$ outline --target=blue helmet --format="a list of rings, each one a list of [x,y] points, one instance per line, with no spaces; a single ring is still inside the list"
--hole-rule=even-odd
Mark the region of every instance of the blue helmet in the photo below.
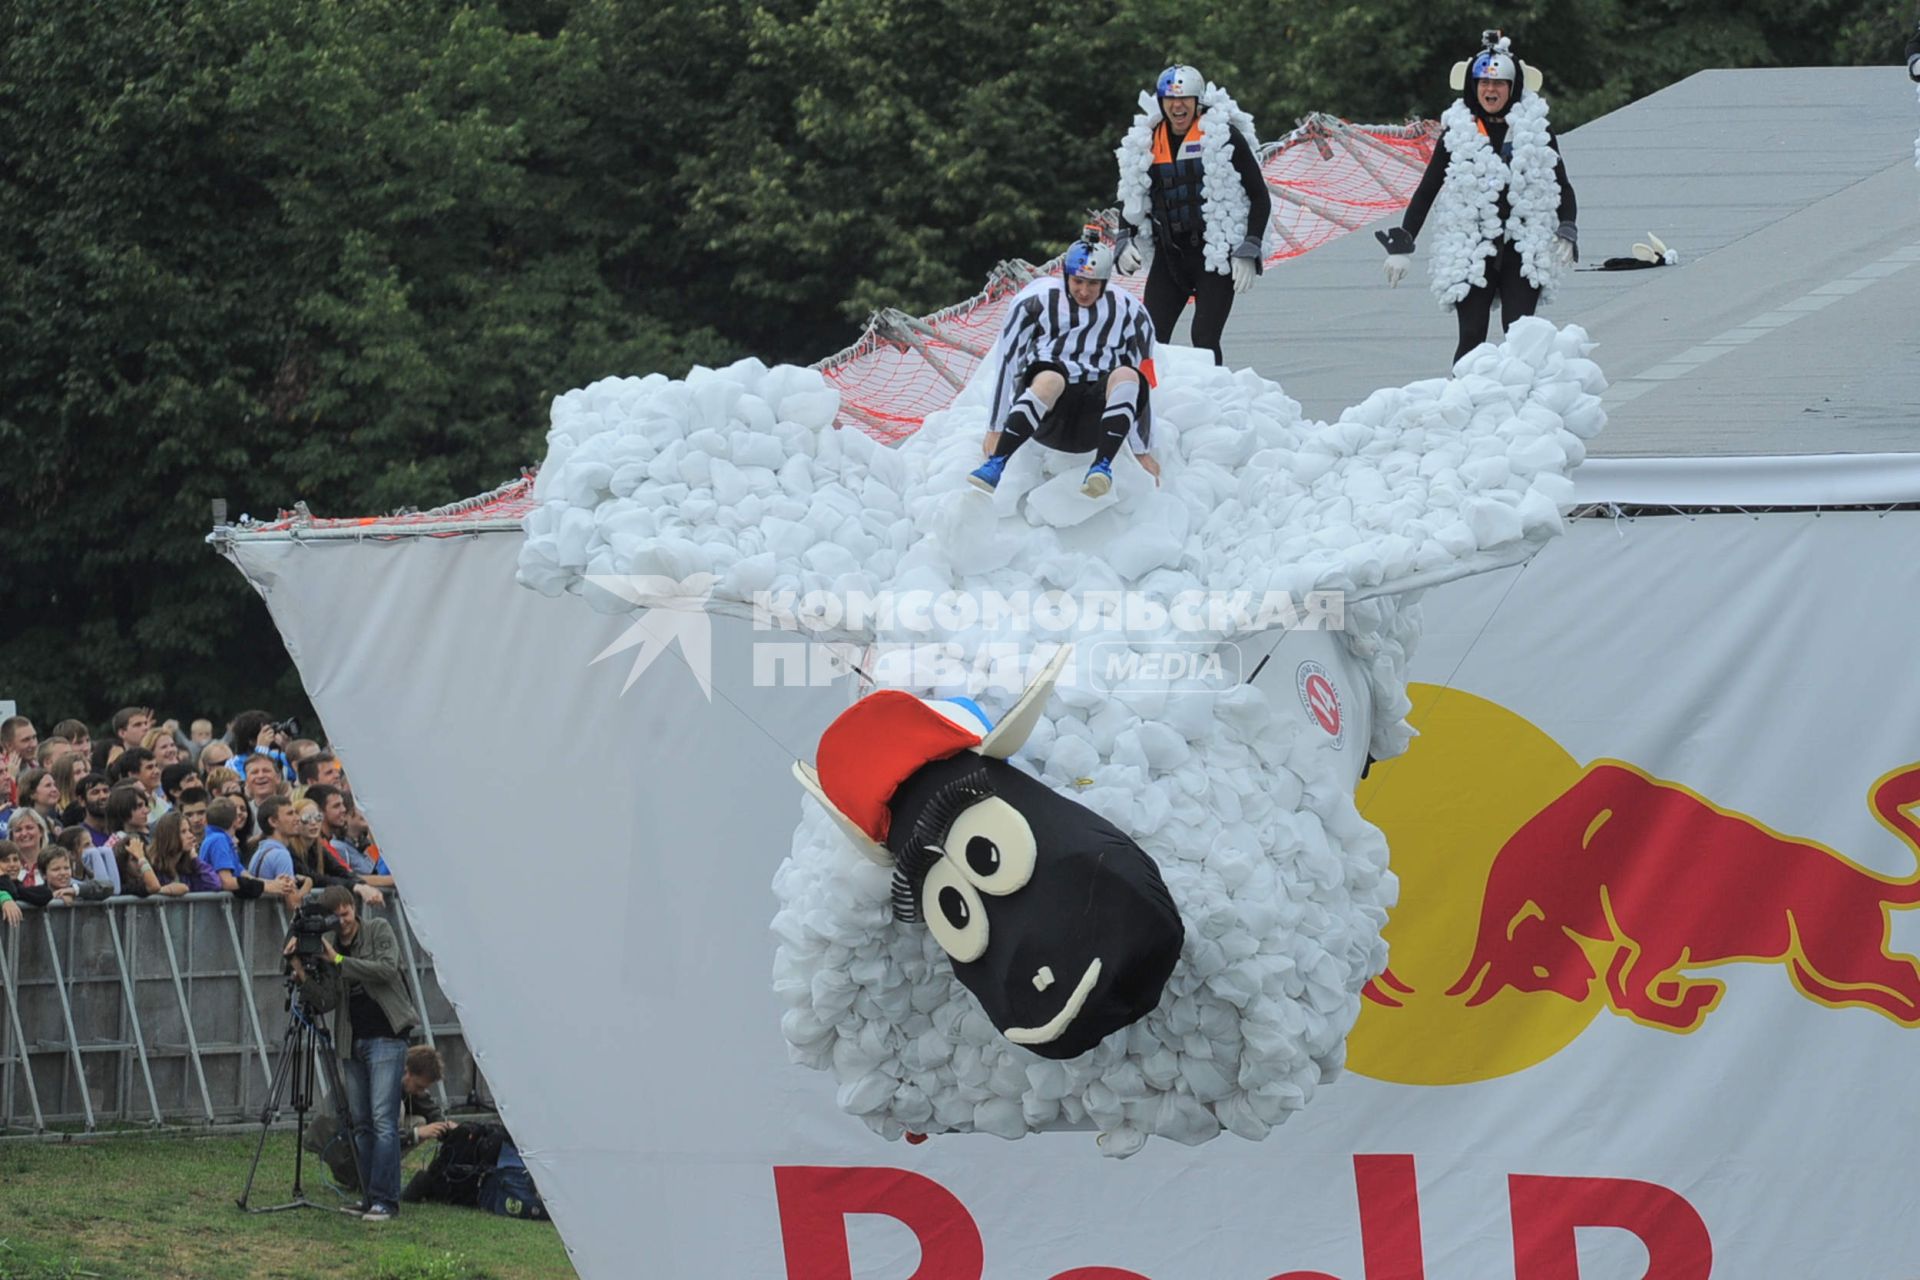
[[[1155,92],[1157,99],[1162,100],[1169,98],[1200,98],[1205,91],[1206,81],[1198,69],[1190,65],[1174,65],[1164,70],[1156,81]]]

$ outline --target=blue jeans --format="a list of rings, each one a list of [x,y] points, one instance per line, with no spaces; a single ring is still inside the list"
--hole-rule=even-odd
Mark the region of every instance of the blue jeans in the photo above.
[[[400,1193],[402,1084],[407,1041],[395,1038],[355,1039],[351,1060],[341,1063],[353,1133],[353,1138],[365,1181],[363,1190],[368,1202],[398,1206]]]

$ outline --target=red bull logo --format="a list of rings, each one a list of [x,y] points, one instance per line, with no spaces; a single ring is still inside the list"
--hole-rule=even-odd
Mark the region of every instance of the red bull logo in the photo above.
[[[1877,873],[1815,839],[1786,834],[1623,761],[1599,760],[1582,767],[1544,733],[1502,707],[1470,695],[1415,686],[1419,739],[1406,757],[1377,767],[1360,792],[1361,810],[1386,831],[1402,881],[1401,902],[1387,928],[1392,967],[1365,991],[1369,1003],[1350,1041],[1350,1066],[1361,1074],[1410,1084],[1462,1083],[1519,1071],[1561,1050],[1603,1010],[1671,1033],[1693,1033],[1723,1003],[1728,987],[1708,972],[1727,965],[1776,965],[1800,995],[1825,1007],[1868,1009],[1902,1026],[1920,1026],[1920,963],[1890,949],[1890,912],[1920,906],[1920,869],[1901,878]],[[1874,818],[1920,860],[1920,764],[1906,764],[1865,788]]]

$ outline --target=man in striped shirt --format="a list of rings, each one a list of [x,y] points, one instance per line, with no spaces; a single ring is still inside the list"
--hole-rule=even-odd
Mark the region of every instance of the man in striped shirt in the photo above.
[[[1061,277],[1034,281],[1015,297],[995,350],[1000,369],[988,421],[1001,424],[986,437],[987,461],[969,476],[976,486],[990,493],[997,487],[1009,457],[1030,438],[1061,452],[1095,452],[1081,491],[1097,499],[1111,490],[1113,459],[1130,436],[1139,463],[1158,480],[1159,466],[1148,452],[1150,435],[1147,370],[1153,357],[1155,332],[1147,310],[1129,294],[1110,288],[1114,253],[1092,230],[1065,255]]]

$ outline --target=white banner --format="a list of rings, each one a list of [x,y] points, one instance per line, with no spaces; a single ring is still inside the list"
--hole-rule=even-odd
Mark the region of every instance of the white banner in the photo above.
[[[1575,471],[1575,502],[1686,506],[1786,506],[1821,507],[1920,503],[1920,454],[1840,454],[1712,457],[1605,457],[1588,459]]]
[[[755,631],[715,618],[709,700],[676,641],[613,652],[629,622],[514,586],[515,536],[321,544],[243,540],[234,556],[263,593],[407,890],[410,908],[583,1277],[788,1277],[792,1280],[1637,1280],[1893,1280],[1914,1275],[1920,1235],[1911,1153],[1920,1120],[1912,1069],[1920,1011],[1916,869],[1901,769],[1920,760],[1920,683],[1913,678],[1920,516],[1898,513],[1582,521],[1531,564],[1434,590],[1416,671],[1414,748],[1362,784],[1362,809],[1388,833],[1403,892],[1389,929],[1393,959],[1350,1043],[1349,1073],[1261,1144],[1226,1136],[1190,1149],[1155,1139],[1129,1160],[1102,1159],[1086,1132],[887,1143],[836,1109],[832,1076],[788,1064],[770,979],[772,880],[802,808],[788,769],[851,696],[845,680],[773,688],[750,677]],[[638,651],[655,655],[622,695]]]

